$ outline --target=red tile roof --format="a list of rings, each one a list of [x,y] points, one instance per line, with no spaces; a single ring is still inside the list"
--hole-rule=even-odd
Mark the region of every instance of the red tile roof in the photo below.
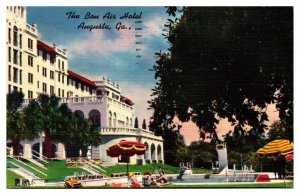
[[[76,79],[90,86],[95,87],[96,87],[96,84],[88,79],[71,71],[68,70],[68,73],[69,77]]]
[[[58,54],[55,50],[55,49],[50,46],[39,40],[38,40],[37,44],[39,48],[40,47],[49,52],[56,55]]]

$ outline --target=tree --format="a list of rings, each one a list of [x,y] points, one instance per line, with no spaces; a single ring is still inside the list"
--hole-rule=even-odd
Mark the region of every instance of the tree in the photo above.
[[[20,110],[22,103],[24,100],[24,95],[22,92],[14,91],[11,93],[7,94],[7,139],[11,139],[13,147],[13,154],[15,155],[19,155],[20,151],[20,140],[24,138],[25,125],[24,120],[24,116],[22,112]]]
[[[146,129],[147,128],[146,121],[144,118],[142,125],[142,129]]]
[[[209,169],[211,169],[213,163],[218,159],[217,154],[215,147],[215,145],[207,142],[201,141],[194,141],[188,146],[187,147],[187,151],[188,161],[190,161],[193,165],[193,167],[197,167],[201,168],[201,167]]]
[[[13,148],[13,154],[15,155],[19,155],[20,153],[20,140],[28,139],[31,140],[39,136],[40,130],[39,132],[38,124],[33,122],[31,113],[35,106],[32,102],[27,106],[22,108],[22,104],[24,100],[24,95],[22,92],[14,91],[11,93],[7,94],[7,138],[12,140]]]
[[[252,133],[258,137],[263,134],[266,127],[264,123],[269,120],[265,109],[268,104],[276,104],[280,119],[285,121],[289,124],[293,125],[293,9],[289,7],[185,7],[181,16],[174,19],[169,19],[166,27],[164,36],[170,44],[169,52],[164,53],[160,52],[156,53],[158,59],[153,67],[157,84],[153,90],[152,98],[149,102],[150,108],[154,110],[153,116],[150,122],[150,127],[158,135],[162,135],[165,130],[170,129],[174,125],[173,120],[175,116],[182,122],[193,121],[201,130],[211,134],[218,142],[218,137],[215,129],[220,119],[227,119],[234,126],[243,128],[247,126],[252,127]],[[176,16],[178,8],[170,7],[167,11],[169,15]]]
[[[137,116],[135,119],[134,128],[139,128],[138,120]]]
[[[284,121],[275,121],[270,127],[268,134],[268,139],[270,140],[283,139],[287,139],[292,141],[293,139],[293,132],[290,124],[286,124],[286,122]]]
[[[187,152],[185,143],[182,135],[181,135],[179,130],[165,130],[163,136],[162,135],[164,142],[163,141],[164,149],[164,155],[165,163],[170,165],[177,166],[178,166],[180,162],[185,161],[186,161],[187,157]]]
[[[44,155],[49,158],[53,157],[52,156],[52,139],[55,138],[57,131],[63,129],[67,129],[64,127],[62,127],[62,123],[60,123],[63,118],[61,113],[59,110],[59,102],[60,98],[55,96],[55,95],[48,96],[47,94],[40,94],[36,100],[39,106],[38,111],[35,113],[40,117],[36,117],[36,122],[40,124],[41,129],[43,129],[45,136]]]

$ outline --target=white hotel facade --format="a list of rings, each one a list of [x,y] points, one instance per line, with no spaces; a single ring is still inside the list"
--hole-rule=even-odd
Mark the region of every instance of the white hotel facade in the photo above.
[[[7,87],[6,92],[10,94],[13,90],[22,91],[25,96],[24,107],[32,99],[36,98],[38,94],[43,93],[60,97],[62,103],[67,103],[71,110],[93,121],[99,128],[99,132],[102,136],[103,140],[101,144],[97,147],[91,147],[90,152],[91,158],[103,160],[105,165],[111,165],[119,163],[121,159],[108,157],[106,153],[106,149],[122,140],[133,141],[138,141],[143,143],[147,146],[146,154],[142,156],[134,156],[130,158],[130,163],[145,163],[164,162],[163,147],[163,139],[152,132],[144,129],[133,128],[135,119],[133,103],[129,98],[122,96],[120,86],[116,83],[104,78],[99,81],[92,81],[85,77],[79,74],[69,70],[69,63],[66,49],[59,48],[54,44],[49,44],[39,39],[38,34],[38,29],[36,25],[27,24],[25,7],[16,6],[14,7],[7,7],[6,14],[6,34],[7,64]],[[44,135],[34,140],[21,140],[22,155],[26,158],[32,158],[36,156],[42,158]],[[54,152],[52,157],[60,159],[64,159],[75,154],[79,155],[79,151],[74,151],[74,149],[69,149],[61,143],[52,143]],[[7,140],[7,145],[10,146],[10,140]]]

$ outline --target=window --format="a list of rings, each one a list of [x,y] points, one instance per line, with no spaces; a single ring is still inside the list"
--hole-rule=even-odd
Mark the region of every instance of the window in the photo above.
[[[44,50],[43,52],[43,61],[46,61],[47,59],[47,54]]]
[[[28,39],[28,49],[32,50],[33,48],[33,40],[29,38]]]
[[[67,78],[67,85],[69,85],[70,81],[68,77]]]
[[[9,28],[8,31],[8,40],[10,44],[11,42],[11,28]]]
[[[43,71],[42,74],[44,77],[47,77],[47,70],[44,66],[42,70]]]
[[[9,64],[8,71],[8,80],[11,81],[11,66]]]
[[[50,95],[54,95],[54,86],[50,85]]]
[[[90,95],[92,95],[92,88],[89,89]]]
[[[60,92],[61,92],[60,88],[58,88],[58,96],[60,96]]]
[[[18,87],[17,86],[13,86],[13,91],[18,91]]]
[[[75,81],[75,86],[77,90],[78,88],[78,83],[79,82]]]
[[[13,81],[14,83],[18,83],[18,69],[17,68],[13,68]]]
[[[58,82],[60,82],[60,73],[58,73]]]
[[[20,48],[22,48],[22,34],[19,35],[20,43]]]
[[[8,88],[8,93],[11,93],[11,85],[9,83]]]
[[[33,98],[33,92],[29,90],[28,91],[28,98],[31,99]]]
[[[60,69],[60,59],[58,59],[58,69]]]
[[[64,97],[64,90],[62,90],[62,97]]]
[[[39,89],[40,84],[39,86],[39,81],[37,81],[37,86]]]
[[[81,84],[81,90],[84,91],[84,86],[85,85]]]
[[[64,83],[64,75],[62,75],[62,83]]]
[[[13,60],[14,64],[18,64],[18,51],[14,49],[13,52]]]
[[[28,64],[29,66],[33,66],[33,57],[29,55],[28,58]]]
[[[28,74],[28,83],[34,84],[33,83],[33,74],[29,73]]]
[[[8,61],[11,62],[11,47],[9,47],[8,50]]]
[[[39,72],[39,65],[37,65],[37,72]]]
[[[22,83],[22,70],[20,70],[19,73],[19,82],[21,86]]]
[[[15,25],[14,27],[13,38],[13,44],[14,46],[18,46],[18,29]]]
[[[62,70],[64,70],[64,61],[62,61]]]
[[[21,51],[19,55],[20,61],[20,66],[22,66],[22,53]]]
[[[50,79],[54,79],[54,71],[51,71],[50,69]]]
[[[47,93],[47,84],[45,83],[43,83],[43,92],[46,93]]]

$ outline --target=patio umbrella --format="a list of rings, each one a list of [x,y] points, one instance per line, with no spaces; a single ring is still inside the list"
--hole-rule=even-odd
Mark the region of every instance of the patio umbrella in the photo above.
[[[294,159],[293,154],[289,154],[285,156],[285,160],[288,161],[290,161]]]
[[[288,140],[283,140],[279,139],[281,140],[274,140],[265,145],[264,147],[259,149],[256,153],[259,157],[263,157],[265,156],[275,158],[273,159],[277,158],[277,156],[281,154],[282,155],[292,154],[293,152],[293,143]]]
[[[107,155],[111,157],[117,157],[121,156],[129,158],[130,156],[137,155],[141,155],[145,154],[146,148],[146,147],[143,143],[131,141],[122,141],[112,146],[107,149]],[[129,163],[127,159],[127,175],[128,173],[128,163]]]

